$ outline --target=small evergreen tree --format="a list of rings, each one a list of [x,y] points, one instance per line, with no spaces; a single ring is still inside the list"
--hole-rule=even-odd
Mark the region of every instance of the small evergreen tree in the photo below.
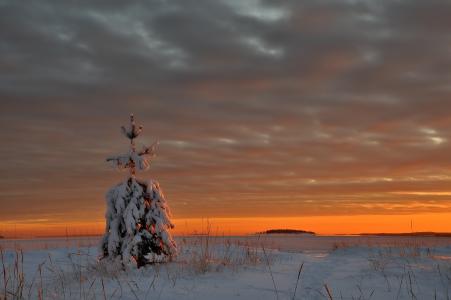
[[[154,180],[144,181],[140,180],[135,177],[136,170],[145,170],[149,168],[151,158],[155,156],[156,143],[149,147],[143,147],[140,151],[136,151],[134,140],[142,131],[142,126],[136,126],[133,115],[131,115],[129,128],[121,127],[123,133],[130,141],[130,151],[125,154],[107,158],[117,169],[129,169],[128,179],[111,188],[106,195],[107,208],[106,215],[106,227],[101,246],[103,257],[115,260],[120,260],[124,263],[134,263],[139,267],[148,263],[164,261],[173,257],[176,253],[176,245],[168,230],[174,227],[169,218],[170,212],[158,182]]]

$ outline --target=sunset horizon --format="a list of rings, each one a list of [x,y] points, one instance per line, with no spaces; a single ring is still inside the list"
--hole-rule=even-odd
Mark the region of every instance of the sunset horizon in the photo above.
[[[214,236],[229,236],[258,234],[271,229],[289,229],[311,231],[318,235],[356,235],[365,234],[436,233],[451,233],[449,222],[451,218],[451,213],[432,213],[428,214],[404,215],[365,215],[343,216],[273,217],[268,216],[264,217],[218,218],[187,218],[183,219],[173,218],[172,220],[176,227],[172,232],[176,236],[203,234]],[[25,223],[18,222],[0,223],[0,236],[7,238],[69,237],[86,236],[102,236],[105,229],[105,222],[103,218],[95,221],[67,223],[49,223],[43,220]],[[271,225],[267,225],[268,218],[272,220]]]

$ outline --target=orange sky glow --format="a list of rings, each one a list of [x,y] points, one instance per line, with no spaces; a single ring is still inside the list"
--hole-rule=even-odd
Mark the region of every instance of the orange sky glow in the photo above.
[[[314,231],[320,234],[341,234],[424,231],[451,232],[451,106],[449,33],[451,4],[426,1],[388,1],[376,4],[356,1],[334,1],[332,6],[322,1],[245,1],[207,1],[191,6],[189,1],[147,1],[115,8],[69,1],[56,1],[52,4],[31,4],[21,1],[10,1],[1,9],[0,81],[0,235],[10,237],[98,234],[103,231],[106,192],[127,177],[127,173],[114,170],[105,158],[129,151],[130,141],[120,134],[120,126],[127,124],[130,112],[144,129],[136,142],[137,148],[159,142],[150,170],[136,173],[139,179],[157,179],[171,209],[176,235],[204,232],[207,219],[214,234],[247,234],[274,228],[290,228]]]
[[[435,213],[431,214],[403,215],[366,215],[344,216],[321,216],[299,217],[261,217],[239,218],[214,218],[208,219],[200,218],[174,219],[175,228],[172,232],[176,235],[207,234],[214,235],[243,235],[252,234],[275,228],[286,228],[313,231],[318,234],[322,235],[376,233],[423,232],[451,232],[451,213]],[[22,224],[0,223],[0,227],[6,236],[12,238],[23,238],[53,236],[64,236],[99,235],[103,233],[104,227],[104,220],[99,220],[95,222],[78,222],[62,224],[55,223],[45,224],[38,223]]]

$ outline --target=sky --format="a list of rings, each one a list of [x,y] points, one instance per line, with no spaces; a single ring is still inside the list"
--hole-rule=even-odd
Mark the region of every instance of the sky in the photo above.
[[[145,129],[136,143],[148,145],[159,139],[158,154],[149,170],[137,176],[157,179],[163,189],[179,232],[201,230],[208,219],[224,232],[242,232],[288,226],[327,233],[427,230],[451,232],[451,182],[451,35],[451,2],[414,0],[404,1],[336,1],[176,0],[131,2],[125,1],[0,1],[0,175],[0,232],[50,230],[69,226],[74,232],[102,227],[105,208],[104,196],[109,187],[121,181],[127,174],[115,170],[105,162],[105,157],[126,151],[129,143],[120,133],[120,126],[126,124],[131,112]],[[343,219],[354,225],[344,226]]]

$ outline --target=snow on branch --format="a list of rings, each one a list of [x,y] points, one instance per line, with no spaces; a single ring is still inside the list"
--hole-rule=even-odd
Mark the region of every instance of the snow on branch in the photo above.
[[[142,156],[144,155],[148,155],[152,157],[154,157],[156,154],[156,148],[160,142],[156,141],[149,147],[144,146],[140,152],[138,152],[138,155]]]
[[[108,162],[112,162],[115,167],[119,169],[124,169],[129,167],[129,165],[131,158],[130,154],[123,154],[125,155],[112,156],[107,158],[106,161]]]
[[[139,170],[147,170],[150,166],[152,158],[156,156],[156,148],[158,144],[158,141],[154,143],[149,147],[143,146],[142,150],[138,152],[131,150],[129,153],[115,156],[108,157],[105,161],[112,162],[114,167],[121,170],[129,168],[136,168]]]
[[[143,126],[136,126],[135,122],[134,121],[134,117],[132,113],[130,116],[130,124],[127,129],[125,126],[121,126],[122,133],[128,138],[132,140],[133,139],[135,138],[142,132]]]

